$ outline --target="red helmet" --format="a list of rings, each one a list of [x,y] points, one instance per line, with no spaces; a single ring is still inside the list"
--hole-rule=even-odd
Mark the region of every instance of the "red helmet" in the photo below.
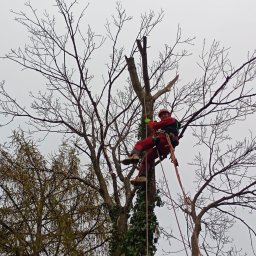
[[[158,118],[159,117],[164,113],[168,113],[170,115],[171,114],[169,110],[165,109],[161,109],[158,114]]]

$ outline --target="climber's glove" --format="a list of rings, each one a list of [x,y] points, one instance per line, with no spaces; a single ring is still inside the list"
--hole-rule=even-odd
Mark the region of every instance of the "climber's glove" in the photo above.
[[[145,118],[144,122],[147,124],[151,121],[149,118]]]

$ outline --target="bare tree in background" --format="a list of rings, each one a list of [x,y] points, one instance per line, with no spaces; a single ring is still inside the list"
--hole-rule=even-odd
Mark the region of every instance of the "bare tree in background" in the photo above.
[[[255,212],[255,193],[256,177],[254,172],[256,163],[255,136],[250,130],[251,126],[241,125],[255,116],[255,87],[253,83],[255,76],[255,53],[249,55],[246,61],[237,68],[233,67],[228,57],[227,49],[221,48],[218,42],[214,41],[209,49],[204,45],[198,65],[202,71],[202,77],[178,89],[174,93],[172,103],[176,109],[177,116],[182,117],[183,128],[180,134],[181,138],[188,127],[191,127],[191,135],[195,140],[194,149],[200,153],[194,155],[194,160],[188,169],[197,174],[194,182],[198,185],[195,190],[189,189],[189,207],[184,199],[181,203],[175,202],[187,216],[188,230],[184,234],[188,234],[185,244],[191,247],[192,255],[245,255],[238,244],[232,244],[232,237],[228,231],[242,223],[248,231],[248,238],[252,247],[252,252],[255,256],[255,249],[253,245],[255,242],[256,228],[248,217],[251,213]],[[168,198],[168,206],[171,200],[165,188],[163,192]],[[232,138],[232,134],[239,137],[241,141],[236,138]]]
[[[202,72],[202,77],[186,85],[174,85],[178,78],[177,73],[178,64],[188,53],[181,49],[192,43],[191,39],[182,39],[179,28],[173,46],[166,45],[156,61],[149,63],[147,55],[147,36],[162,19],[163,13],[156,15],[152,12],[142,16],[141,25],[128,54],[126,49],[118,44],[121,34],[130,18],[118,3],[116,17],[106,25],[106,37],[99,36],[89,27],[84,35],[81,30],[82,19],[86,11],[85,7],[80,16],[74,15],[77,1],[67,4],[63,1],[56,0],[58,10],[65,23],[65,32],[59,34],[56,25],[56,18],[46,14],[42,20],[31,5],[27,4],[32,16],[22,12],[16,13],[17,21],[27,28],[30,35],[30,45],[26,45],[24,49],[13,50],[6,57],[26,68],[40,73],[47,81],[46,91],[33,96],[32,108],[26,108],[14,99],[1,85],[1,112],[11,118],[20,117],[27,117],[30,125],[35,131],[48,132],[70,135],[70,139],[85,156],[87,168],[71,177],[83,183],[85,175],[95,175],[96,179],[91,182],[86,182],[87,186],[99,193],[111,220],[113,232],[109,255],[121,255],[124,249],[124,242],[128,227],[129,214],[133,206],[132,202],[136,191],[129,182],[136,168],[122,168],[120,161],[130,150],[137,136],[137,132],[145,115],[153,118],[153,112],[161,105],[170,109],[182,123],[181,139],[189,127],[201,147],[205,146],[209,151],[207,166],[201,157],[197,157],[196,161],[199,186],[193,197],[191,190],[191,200],[189,208],[184,207],[183,202],[175,202],[191,221],[184,246],[188,251],[191,247],[192,255],[201,255],[204,249],[205,255],[224,255],[225,251],[224,245],[229,241],[224,238],[229,226],[224,224],[227,217],[239,220],[249,228],[251,234],[255,234],[250,225],[236,215],[232,208],[246,205],[254,212],[255,175],[249,173],[251,167],[255,168],[254,155],[254,138],[250,138],[250,143],[244,142],[230,148],[226,142],[225,132],[239,121],[255,113],[255,90],[251,82],[255,77],[255,54],[250,55],[246,61],[236,69],[228,59],[227,50],[220,47],[217,42],[213,42],[210,48],[204,47],[199,64]],[[107,64],[103,81],[97,81],[90,67],[95,53],[103,46],[106,40],[111,43],[110,58]],[[155,194],[154,171],[152,170],[153,177],[149,185],[152,201]],[[124,76],[127,67],[131,79],[124,85]],[[153,254],[155,249],[150,243],[149,255]],[[136,255],[132,246],[129,255]],[[216,245],[209,242],[212,237]],[[221,220],[218,230],[217,220]],[[204,239],[199,239],[201,233]]]

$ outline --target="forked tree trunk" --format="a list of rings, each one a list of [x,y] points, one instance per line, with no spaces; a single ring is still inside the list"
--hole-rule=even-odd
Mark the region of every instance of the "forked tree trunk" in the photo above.
[[[140,53],[142,62],[143,86],[140,82],[136,69],[135,63],[133,57],[126,57],[126,60],[133,88],[141,104],[142,108],[142,122],[146,117],[148,118],[153,119],[153,114],[154,104],[157,98],[169,91],[178,79],[178,75],[162,89],[152,96],[151,92],[149,75],[148,75],[147,52],[147,39],[144,35],[141,42],[141,40],[137,40],[137,46]],[[150,225],[154,222],[156,222],[154,212],[156,196],[155,170],[153,166],[148,172],[147,195],[145,199],[147,202],[146,206],[146,210],[148,214],[148,225]],[[153,238],[154,230],[148,228],[147,240],[149,244],[145,248],[145,255],[151,256],[154,253],[148,251],[148,248],[154,248],[154,244]],[[144,134],[143,137],[149,136],[151,134]]]

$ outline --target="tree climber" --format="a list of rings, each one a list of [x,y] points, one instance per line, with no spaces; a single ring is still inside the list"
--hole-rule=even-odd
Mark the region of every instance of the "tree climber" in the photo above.
[[[150,127],[152,131],[152,135],[142,140],[138,141],[128,157],[121,162],[125,165],[134,164],[138,163],[142,156],[142,159],[140,164],[138,177],[131,181],[134,184],[144,182],[146,181],[146,173],[148,169],[154,165],[154,160],[158,158],[158,156],[165,159],[170,152],[170,149],[166,135],[169,136],[173,147],[175,148],[179,143],[178,135],[180,124],[175,118],[171,117],[171,113],[166,109],[161,109],[158,114],[158,116],[162,121],[152,121],[148,118],[145,119],[145,123]]]

